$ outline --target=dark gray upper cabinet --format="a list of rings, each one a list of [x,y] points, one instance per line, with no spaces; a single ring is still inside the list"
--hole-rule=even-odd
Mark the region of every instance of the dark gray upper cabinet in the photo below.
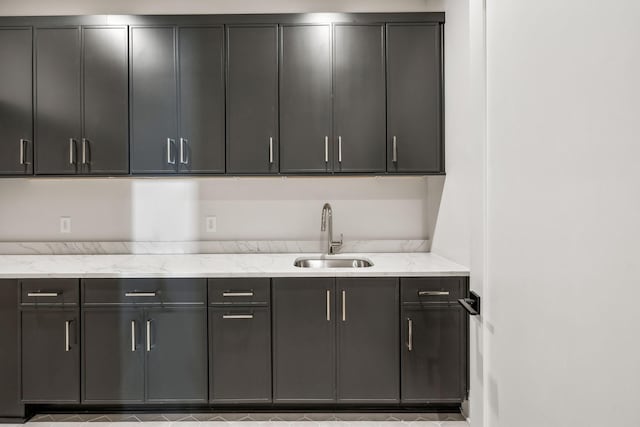
[[[332,125],[331,120],[332,102],[331,98],[332,90],[331,37],[330,25],[282,25],[281,30],[280,71],[280,172],[285,173],[323,173],[332,170]]]
[[[24,309],[21,314],[22,374],[22,401],[26,403],[80,403],[80,371],[79,318],[77,309],[52,308]]]
[[[144,336],[142,311],[137,309],[124,309],[102,308],[100,309],[83,310],[82,318],[83,334],[82,344],[83,352],[83,401],[87,403],[144,403],[144,350],[143,342]]]
[[[335,286],[333,278],[283,278],[273,280],[272,298],[273,326],[273,397],[274,403],[290,403],[301,402],[310,403],[335,402]]]
[[[261,26],[227,26],[227,35],[227,172],[233,174],[269,174],[278,173],[278,25],[263,25]]]
[[[130,31],[130,69],[131,139],[131,173],[173,173],[177,171],[177,147],[176,143],[178,131],[176,72],[175,27],[132,27]]]
[[[387,59],[387,166],[389,173],[444,173],[443,155],[442,116],[442,42],[441,25],[436,23],[423,23],[397,24],[386,25]]]
[[[131,151],[132,173],[224,173],[224,88],[223,43],[224,35],[222,27],[131,27]]]
[[[399,335],[399,295],[397,278],[337,278],[336,283],[336,291],[338,300],[337,329],[337,396],[339,402],[350,403],[366,403],[370,402],[395,403],[399,401],[400,374],[399,370],[400,356],[398,349]]]
[[[179,173],[225,173],[225,167],[225,116],[224,57],[223,53],[224,37],[223,27],[184,27],[178,29],[179,83],[179,97],[180,101],[178,147],[177,153]]]
[[[0,175],[28,175],[33,173],[33,142],[32,133],[33,111],[32,86],[32,28],[0,28]]]
[[[145,310],[146,340],[146,402],[168,402],[203,403],[208,401],[207,350],[207,309],[203,308],[152,308]]]
[[[83,27],[83,93],[84,107],[82,140],[78,148],[80,171],[84,174],[127,174],[129,170],[128,119],[128,28],[123,27]]]
[[[386,172],[386,123],[384,29],[384,25],[346,25],[340,24],[334,26],[334,81],[333,86],[334,150],[334,172]]]
[[[464,310],[455,302],[448,304],[435,304],[430,307],[411,306],[405,305],[402,311],[402,389],[401,394],[403,403],[459,403],[465,398],[466,366],[466,336],[464,324],[466,317]]]
[[[81,28],[36,28],[36,41],[35,45],[36,69],[35,87],[36,91],[36,120],[35,125],[36,153],[36,174],[73,174],[77,173],[78,155],[78,148],[81,138]]]
[[[69,28],[36,28],[36,127],[36,174],[128,174],[128,120],[127,27],[73,27]]]
[[[18,280],[10,279],[0,279],[0,342],[4,343],[0,347],[0,378],[2,378],[2,386],[0,386],[0,418],[21,418],[25,416],[25,410],[21,401],[20,390],[21,378],[19,341],[20,337],[19,309],[16,303],[19,299],[20,291]]]

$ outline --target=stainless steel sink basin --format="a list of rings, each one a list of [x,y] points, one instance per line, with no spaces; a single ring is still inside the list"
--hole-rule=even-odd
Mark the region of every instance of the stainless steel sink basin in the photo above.
[[[295,260],[294,266],[302,268],[359,268],[370,267],[374,264],[369,260],[356,258],[337,258],[333,259],[311,258],[300,258]]]

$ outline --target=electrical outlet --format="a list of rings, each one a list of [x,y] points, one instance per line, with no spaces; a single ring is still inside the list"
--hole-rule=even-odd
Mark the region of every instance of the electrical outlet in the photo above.
[[[70,233],[71,231],[71,217],[60,217],[60,233]]]
[[[215,216],[207,216],[205,220],[205,224],[206,232],[211,233],[216,232],[217,226],[217,221]]]

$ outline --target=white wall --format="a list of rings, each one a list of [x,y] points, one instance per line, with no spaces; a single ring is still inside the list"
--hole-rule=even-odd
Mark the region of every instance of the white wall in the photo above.
[[[329,201],[333,206],[335,232],[344,234],[345,240],[382,239],[425,239],[432,233],[428,228],[427,183],[424,177],[340,177],[236,178],[204,178],[147,179],[143,178],[100,179],[0,179],[0,198],[4,201],[0,208],[0,241],[79,241],[83,240],[114,241],[263,240],[321,240],[320,217],[324,202]],[[60,216],[69,216],[72,220],[72,233],[63,235],[59,231]],[[206,233],[204,220],[208,216],[217,216],[217,229],[216,233]]]
[[[488,288],[484,318],[490,351],[486,405],[488,427],[640,426],[640,362],[640,328],[638,324],[638,302],[640,298],[640,220],[640,2],[633,0],[611,0],[604,2],[573,0],[487,0],[488,59]]]

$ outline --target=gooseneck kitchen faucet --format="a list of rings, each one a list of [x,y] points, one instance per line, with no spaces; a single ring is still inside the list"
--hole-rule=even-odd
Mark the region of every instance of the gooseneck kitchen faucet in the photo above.
[[[342,247],[343,243],[343,236],[344,235],[340,234],[340,241],[333,241],[332,206],[328,203],[325,203],[322,209],[321,226],[321,231],[324,232],[328,227],[327,248],[327,254],[330,255],[335,254]]]

